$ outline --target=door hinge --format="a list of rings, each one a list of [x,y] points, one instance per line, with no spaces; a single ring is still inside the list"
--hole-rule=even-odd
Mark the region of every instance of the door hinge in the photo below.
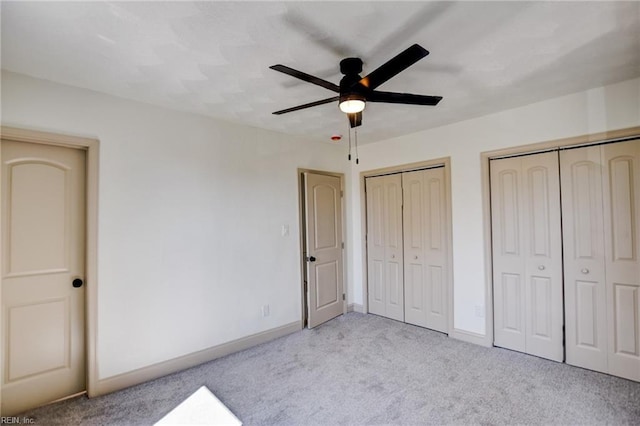
[[[305,294],[306,294],[308,290],[308,286],[307,281],[304,281],[304,290]]]
[[[344,249],[344,242],[341,243],[341,248]]]
[[[343,292],[342,299],[343,301],[346,300],[346,297],[344,293]]]
[[[344,191],[341,190],[340,193],[341,199],[344,195]]]

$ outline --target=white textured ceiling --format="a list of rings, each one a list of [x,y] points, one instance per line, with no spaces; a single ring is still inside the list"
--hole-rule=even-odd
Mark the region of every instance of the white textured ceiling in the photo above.
[[[333,92],[268,69],[273,64],[283,64],[337,83],[340,78],[338,63],[343,57],[358,56],[364,60],[363,76],[415,42],[430,50],[430,55],[379,88],[383,90],[443,96],[444,100],[436,107],[368,104],[359,131],[359,143],[381,140],[545,99],[640,76],[640,2],[205,2],[2,2],[2,67],[10,71],[172,108],[326,141],[332,133],[347,133],[347,120],[334,103],[279,116],[271,115],[273,111],[333,96]]]

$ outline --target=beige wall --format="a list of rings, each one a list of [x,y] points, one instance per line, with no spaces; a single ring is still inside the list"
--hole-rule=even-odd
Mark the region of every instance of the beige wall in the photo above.
[[[93,137],[100,140],[98,272],[99,276],[97,357],[100,379],[106,378],[301,320],[297,167],[343,172],[347,165],[343,148],[161,108],[9,73],[2,73],[2,125]],[[261,307],[270,304],[270,315],[263,319]],[[281,225],[289,225],[289,237],[281,236]]]

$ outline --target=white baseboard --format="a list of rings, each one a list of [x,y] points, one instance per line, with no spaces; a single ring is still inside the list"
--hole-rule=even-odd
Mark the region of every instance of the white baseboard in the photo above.
[[[109,393],[142,383],[180,371],[252,347],[301,330],[300,320],[291,323],[206,349],[190,354],[131,371],[104,379],[99,380],[94,393],[89,394],[89,397],[94,397]]]
[[[489,339],[487,335],[480,334],[463,330],[458,329],[454,329],[449,333],[449,337],[459,340],[487,347],[491,347],[493,346],[492,342],[487,339]]]
[[[360,304],[352,303],[347,305],[347,312],[354,312],[363,313],[363,306]]]

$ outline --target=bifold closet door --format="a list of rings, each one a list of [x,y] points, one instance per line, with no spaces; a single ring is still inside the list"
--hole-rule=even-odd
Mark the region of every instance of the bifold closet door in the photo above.
[[[604,168],[603,186],[605,236],[605,263],[608,315],[608,361],[610,374],[640,381],[640,208],[640,140],[603,145],[602,150]]]
[[[563,207],[563,228],[565,243],[565,295],[567,330],[567,363],[635,380],[640,380],[640,261],[638,257],[640,249],[640,140],[572,149],[561,152]]]
[[[402,183],[401,174],[366,178],[367,218],[368,296],[369,312],[404,322],[404,308],[402,222]]]
[[[563,361],[562,252],[558,158],[557,151],[516,157],[492,160],[490,165],[493,256],[494,310],[494,341],[495,345],[558,361]]]
[[[444,166],[420,171],[402,173],[403,197],[403,206],[405,299],[405,322],[447,333],[448,274],[446,222],[446,192]]]
[[[566,363],[607,373],[607,317],[605,271],[604,234],[602,180],[601,145],[582,148],[564,150],[560,153],[561,175],[563,235],[564,247],[564,276],[566,335]]]

